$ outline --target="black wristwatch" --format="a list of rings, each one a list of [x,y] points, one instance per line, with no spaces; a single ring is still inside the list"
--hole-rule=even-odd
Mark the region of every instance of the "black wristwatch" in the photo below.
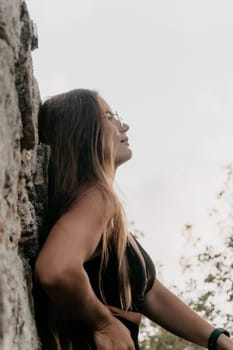
[[[224,334],[229,337],[230,337],[230,333],[226,330],[222,328],[215,328],[211,333],[208,340],[208,350],[217,350],[217,341],[218,337],[222,334]]]

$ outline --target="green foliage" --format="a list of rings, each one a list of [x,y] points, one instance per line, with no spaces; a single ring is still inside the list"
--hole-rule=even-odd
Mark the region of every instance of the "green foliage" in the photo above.
[[[224,189],[217,195],[218,201],[218,209],[213,209],[210,213],[210,218],[216,222],[217,232],[217,238],[214,239],[212,244],[204,245],[202,238],[198,238],[198,247],[199,251],[192,263],[186,261],[183,265],[186,274],[192,275],[195,269],[204,272],[197,283],[186,283],[186,290],[192,297],[189,301],[190,306],[204,317],[214,324],[222,326],[233,332],[233,309],[232,305],[233,297],[233,175],[232,166],[226,167],[227,173],[227,177],[224,185]],[[189,230],[189,238],[190,236],[190,228]]]
[[[223,190],[218,193],[217,198],[220,209],[213,209],[209,214],[210,219],[216,221],[218,242],[213,241],[212,245],[204,243],[202,238],[193,235],[193,225],[189,224],[185,225],[185,231],[188,235],[190,242],[198,251],[193,260],[186,257],[181,259],[184,274],[187,278],[184,288],[176,293],[191,306],[192,309],[214,325],[224,327],[233,333],[233,310],[232,306],[233,298],[233,173],[232,166],[227,166],[227,176]],[[140,344],[142,350],[199,350],[202,348],[173,335],[160,327],[154,324],[147,319],[143,319],[140,331]],[[198,278],[194,276],[199,276],[202,271],[202,276]]]
[[[140,344],[141,350],[197,350],[201,350],[202,348],[198,346],[184,340],[174,335],[162,328],[154,324],[147,319],[143,318],[140,333]]]

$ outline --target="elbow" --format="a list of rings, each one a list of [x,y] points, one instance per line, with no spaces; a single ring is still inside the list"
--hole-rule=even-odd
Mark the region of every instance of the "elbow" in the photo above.
[[[51,266],[47,266],[46,268],[46,264],[39,258],[37,258],[35,265],[35,274],[38,281],[42,287],[46,287],[56,284],[56,280],[58,280],[58,273],[53,269],[51,269]]]
[[[79,266],[75,266],[75,270],[73,267],[61,266],[57,263],[55,267],[51,262],[51,264],[47,264],[39,259],[37,259],[35,266],[35,274],[41,286],[45,289],[49,289],[63,285],[69,283],[73,280],[79,278],[82,273],[83,268],[80,264],[80,268],[77,267]]]

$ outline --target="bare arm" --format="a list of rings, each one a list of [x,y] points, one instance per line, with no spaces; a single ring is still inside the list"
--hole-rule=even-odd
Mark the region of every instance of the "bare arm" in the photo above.
[[[153,321],[174,334],[194,343],[207,348],[208,340],[210,334],[214,328],[183,302],[165,287],[157,280],[156,280],[150,291],[146,294],[145,298],[143,314]],[[233,341],[224,335],[220,335],[218,339],[218,350],[233,350]]]
[[[83,266],[84,262],[88,260],[95,251],[101,239],[103,228],[103,199],[98,190],[93,189],[73,206],[64,216],[59,219],[50,232],[48,237],[37,259],[35,269],[38,278],[43,288],[50,298],[62,312],[71,319],[79,320],[84,323],[93,330],[97,348],[102,350],[113,348],[117,350],[126,349],[134,349],[132,340],[126,327],[112,315],[110,311],[96,296],[92,288],[87,274]]]

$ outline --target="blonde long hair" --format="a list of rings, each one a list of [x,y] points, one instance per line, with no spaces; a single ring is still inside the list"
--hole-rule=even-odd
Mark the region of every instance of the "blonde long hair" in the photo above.
[[[108,245],[110,237],[110,232],[116,251],[118,260],[119,294],[121,306],[124,310],[128,310],[132,303],[126,256],[125,252],[128,236],[127,226],[124,211],[113,186],[113,180],[115,172],[115,157],[113,144],[108,129],[104,120],[98,93],[94,91],[83,89],[76,89],[53,97],[48,99],[41,105],[38,118],[39,136],[41,142],[50,145],[51,151],[48,172],[48,205],[43,232],[39,240],[42,246],[51,228],[62,215],[68,211],[77,196],[77,192],[80,186],[89,184],[97,187],[103,196],[105,205],[104,211],[105,215],[104,226],[102,237],[102,251],[99,281],[103,299],[104,295],[101,285],[101,273],[108,260]],[[59,349],[59,341],[55,349]],[[53,330],[54,336],[57,332]]]

